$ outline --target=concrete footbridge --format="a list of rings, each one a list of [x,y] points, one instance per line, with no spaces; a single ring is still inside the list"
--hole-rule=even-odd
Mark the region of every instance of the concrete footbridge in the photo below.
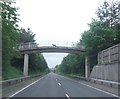
[[[35,42],[30,42],[22,43],[17,46],[17,50],[21,52],[23,54],[29,53],[27,54],[32,53],[47,53],[51,52],[64,53],[70,53],[79,54],[85,52],[85,49],[82,47],[76,47],[76,43],[72,42],[70,42],[56,41],[52,42],[54,41],[43,41],[45,42],[33,43]]]
[[[24,71],[24,76],[28,76],[28,72],[29,58],[29,54],[32,53],[53,53],[53,52],[57,53],[55,52],[60,53],[67,53],[80,54],[85,52],[85,49],[81,46],[77,46],[76,43],[72,42],[55,41],[54,42],[52,41],[45,41],[43,42],[44,41],[37,43],[33,42],[29,42],[23,43],[18,44],[16,48],[17,51],[21,52],[21,54],[24,54],[24,67],[23,71],[24,69],[23,73]],[[90,67],[88,65],[87,56],[85,59],[85,72],[86,78],[89,76],[90,72]]]

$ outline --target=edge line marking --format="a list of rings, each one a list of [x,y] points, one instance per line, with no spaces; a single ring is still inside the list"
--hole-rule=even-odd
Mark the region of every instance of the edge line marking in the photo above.
[[[11,95],[8,97],[12,97],[16,95],[27,88],[41,80],[43,77],[41,77],[41,78],[35,81],[23,88]]]
[[[117,97],[120,98],[119,96],[110,92],[108,92],[101,89],[80,82],[74,81],[73,79],[67,78],[68,77],[62,76],[63,77],[67,79],[74,81],[74,82],[76,82],[88,87],[95,89],[95,90],[98,90],[98,91],[104,92],[104,93],[114,96],[114,97]],[[61,76],[61,75],[60,75]]]

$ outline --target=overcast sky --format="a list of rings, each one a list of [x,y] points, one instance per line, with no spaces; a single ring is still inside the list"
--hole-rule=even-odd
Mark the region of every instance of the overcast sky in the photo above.
[[[27,28],[29,27],[36,35],[35,38],[37,42],[50,41],[57,41],[74,42],[78,42],[81,37],[81,35],[85,30],[89,29],[89,28],[87,24],[91,22],[91,19],[95,17],[95,14],[96,10],[98,7],[103,1],[104,0],[16,0],[17,6],[18,7],[19,7],[18,13],[20,14],[19,18],[21,19],[21,22],[19,22],[20,27]],[[44,56],[49,66],[49,67],[53,67],[57,64],[61,64],[60,63],[64,56],[68,55],[64,53],[50,53],[46,54],[43,53]]]

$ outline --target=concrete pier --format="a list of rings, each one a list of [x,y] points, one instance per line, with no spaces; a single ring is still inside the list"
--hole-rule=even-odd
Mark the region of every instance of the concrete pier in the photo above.
[[[88,58],[86,56],[85,61],[85,76],[87,79],[90,75],[90,65],[88,63]]]
[[[28,64],[29,58],[28,54],[24,54],[24,76],[28,76]]]

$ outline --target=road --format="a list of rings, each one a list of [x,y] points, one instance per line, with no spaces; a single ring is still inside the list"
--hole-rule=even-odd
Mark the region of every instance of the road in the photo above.
[[[106,93],[102,91],[100,91],[84,84],[78,81],[61,76],[54,73],[50,73],[48,74],[35,82],[32,84],[21,90],[13,95],[11,96],[14,97],[65,97],[65,99],[71,99],[71,97],[114,97],[113,95]]]

